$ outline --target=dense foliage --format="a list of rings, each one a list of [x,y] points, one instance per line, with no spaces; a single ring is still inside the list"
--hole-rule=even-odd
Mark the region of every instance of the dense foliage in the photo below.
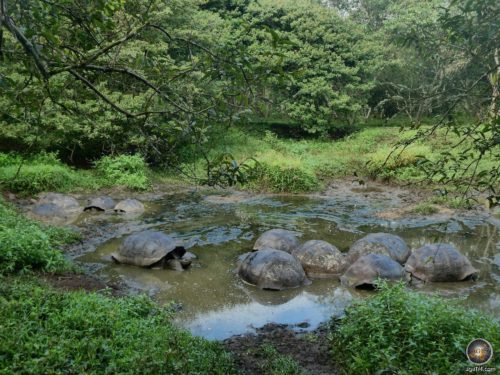
[[[158,374],[235,374],[230,357],[223,350],[220,344],[191,336],[188,332],[175,327],[171,321],[172,315],[167,308],[160,307],[147,297],[114,298],[94,293],[76,292],[61,293],[44,287],[33,281],[0,279],[0,372],[7,374],[89,373],[110,374],[122,373],[133,374],[153,373]]]
[[[0,275],[7,274],[30,271],[56,272],[71,269],[70,265],[65,259],[58,247],[66,243],[73,241],[79,236],[66,228],[46,227],[32,220],[26,218],[18,213],[0,199]]]
[[[112,185],[125,186],[132,189],[141,190],[146,190],[151,185],[148,176],[148,166],[141,155],[121,155],[116,157],[106,156],[95,162],[95,168],[98,176],[102,177],[104,185]]]
[[[465,349],[472,338],[485,338],[495,347],[500,346],[500,324],[489,317],[473,310],[466,310],[462,307],[455,306],[451,301],[407,290],[403,284],[391,286],[384,284],[376,296],[357,303],[348,309],[344,318],[332,327],[333,356],[343,364],[345,372],[351,374],[377,373],[382,374],[450,374],[462,373],[470,365],[465,354]],[[486,366],[500,368],[500,361],[496,358]]]
[[[456,141],[432,160],[422,155],[417,165],[425,180],[455,187],[467,195],[486,191],[491,203],[496,203],[500,160],[498,127],[500,70],[499,27],[500,6],[496,0],[408,0],[297,0],[163,1],[159,0],[65,1],[57,2],[0,0],[0,125],[0,150],[31,154],[41,151],[57,151],[64,162],[90,165],[105,155],[141,154],[148,163],[186,173],[181,167],[198,159],[206,160],[213,141],[237,123],[281,121],[301,135],[330,136],[348,133],[344,128],[373,119],[388,120],[395,116],[406,116],[402,125],[417,130],[413,137],[400,142],[391,157],[399,158],[410,145],[421,140],[430,141],[441,128],[456,136]],[[225,155],[211,155],[210,160],[221,160],[214,173],[209,170],[201,181],[214,185],[225,185],[246,179]],[[147,181],[130,181],[132,187],[145,188]],[[486,170],[480,162],[485,159],[493,162]]]
[[[123,187],[135,190],[146,190],[151,188],[151,178],[152,172],[141,155],[129,155],[105,156],[94,162],[94,168],[85,170],[72,168],[61,162],[55,154],[42,152],[26,158],[22,157],[18,154],[8,154],[0,153],[0,187],[21,195],[35,195],[41,192],[55,191],[62,192],[81,190],[93,190],[105,187]]]

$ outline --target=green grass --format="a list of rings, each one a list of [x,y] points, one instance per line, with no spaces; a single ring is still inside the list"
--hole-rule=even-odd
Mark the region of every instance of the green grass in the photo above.
[[[439,208],[436,206],[428,202],[424,202],[420,204],[419,204],[413,208],[412,212],[417,214],[424,215],[431,215],[439,212]]]
[[[43,191],[53,191],[64,192],[72,190],[76,188],[94,189],[100,186],[99,181],[86,171],[76,170],[60,162],[54,154],[48,154],[44,153],[33,156],[23,161],[18,155],[0,154],[0,185],[3,189],[26,196],[33,195]]]
[[[305,373],[295,361],[291,357],[280,354],[277,350],[273,345],[269,344],[262,344],[259,348],[258,352],[260,356],[262,356],[264,360],[261,370],[263,375],[305,375]]]
[[[308,138],[302,139],[279,137],[263,124],[248,124],[221,129],[216,126],[209,136],[209,142],[205,145],[207,158],[213,162],[223,155],[228,155],[237,161],[236,165],[254,167],[244,171],[248,178],[238,178],[238,187],[251,190],[284,193],[296,193],[320,191],[329,180],[351,176],[412,185],[424,180],[425,174],[419,166],[422,155],[434,161],[440,158],[441,153],[448,151],[457,156],[468,147],[467,142],[455,149],[450,148],[458,140],[455,135],[440,131],[425,141],[412,144],[400,154],[396,153],[388,158],[396,142],[410,138],[415,135],[415,130],[403,130],[395,126],[372,126],[356,127],[357,131],[341,139]],[[4,189],[24,195],[32,195],[42,191],[57,191],[94,190],[104,187],[120,186],[134,190],[148,190],[155,183],[191,183],[207,180],[206,159],[193,145],[178,151],[185,162],[179,166],[184,172],[159,170],[151,171],[140,155],[128,155],[106,156],[94,163],[95,168],[90,170],[75,170],[62,163],[52,154],[43,154],[26,159],[19,170],[21,160],[18,155],[0,154],[0,186]],[[485,171],[495,166],[494,160],[486,158],[478,165],[477,172]],[[226,176],[228,171],[221,165],[214,165],[211,174]],[[442,187],[436,179],[433,184],[426,183],[427,188]],[[450,186],[446,189],[452,193],[460,188]],[[457,203],[448,198],[450,205]]]
[[[80,191],[87,190],[93,191],[105,187],[121,186],[133,190],[148,190],[151,186],[151,177],[152,173],[142,157],[138,155],[130,155],[106,156],[95,162],[95,169],[86,170],[72,168],[60,161],[54,153],[43,153],[31,156],[23,161],[20,155],[0,153],[0,188],[25,196],[31,196],[41,192],[53,191],[62,192]]]
[[[341,363],[346,374],[452,374],[465,373],[465,369],[471,366],[465,355],[465,350],[469,342],[475,338],[483,338],[488,340],[494,348],[500,347],[500,324],[489,317],[473,310],[467,310],[457,305],[451,300],[430,296],[407,290],[403,284],[392,286],[381,284],[381,290],[374,297],[359,302],[347,309],[345,317],[339,322],[334,323],[331,333],[333,359]],[[500,368],[500,360],[494,359],[486,366]]]
[[[422,155],[434,161],[439,157],[441,152],[449,151],[451,146],[457,141],[456,136],[439,132],[425,142],[415,142],[401,153],[388,158],[396,142],[415,136],[415,130],[401,131],[399,127],[366,126],[342,139],[298,139],[279,137],[262,125],[261,129],[255,124],[251,126],[233,127],[211,136],[210,147],[208,153],[210,159],[220,154],[231,154],[239,163],[254,157],[260,164],[254,179],[243,187],[255,190],[265,190],[279,192],[304,192],[321,190],[323,181],[355,175],[362,177],[394,182],[403,184],[420,182],[425,175],[417,166]],[[184,167],[200,175],[204,174],[204,160],[200,158],[184,165]],[[494,162],[486,159],[480,162],[479,171],[494,166]],[[461,148],[451,151],[458,155],[468,145],[464,144]]]
[[[175,327],[172,323],[172,314],[168,309],[160,307],[146,296],[115,298],[100,294],[80,292],[58,292],[33,280],[15,278],[5,279],[0,277],[0,374],[165,374],[235,374],[231,358],[222,348],[220,344],[191,336],[188,332]]]
[[[72,265],[66,261],[63,255],[58,249],[62,245],[76,240],[79,236],[68,229],[45,226],[27,218],[18,213],[11,207],[5,204],[0,197],[0,274],[7,274],[31,271],[54,272],[60,272],[71,269]]]

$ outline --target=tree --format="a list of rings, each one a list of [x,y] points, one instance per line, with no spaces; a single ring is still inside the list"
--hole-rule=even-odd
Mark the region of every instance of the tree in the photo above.
[[[148,156],[149,160],[159,162],[168,156],[175,157],[174,151],[180,143],[202,141],[207,122],[226,121],[233,111],[226,107],[228,99],[226,92],[246,89],[240,84],[240,71],[234,68],[228,58],[211,50],[218,28],[223,22],[217,15],[200,9],[202,2],[197,0],[164,2],[157,0],[115,0],[109,1],[63,0],[55,2],[45,0],[17,1],[0,0],[0,28],[3,34],[0,52],[3,62],[0,68],[0,85],[3,94],[0,100],[0,120],[4,126],[3,143],[17,143],[20,150],[28,146],[57,149],[73,158],[90,158],[102,153],[138,150]]]
[[[499,74],[498,48],[500,36],[499,26],[497,21],[500,15],[500,5],[494,0],[472,0],[464,2],[453,1],[439,13],[436,24],[439,29],[440,38],[436,38],[436,32],[422,31],[408,35],[408,41],[415,47],[424,60],[437,51],[440,55],[448,58],[442,68],[442,78],[439,83],[435,98],[440,101],[439,117],[431,127],[419,129],[416,136],[399,145],[403,148],[418,140],[427,139],[439,130],[453,133],[458,140],[438,160],[429,160],[423,156],[420,164],[427,174],[427,178],[448,185],[453,185],[467,196],[476,191],[487,192],[490,204],[498,204],[499,198],[497,191],[500,172],[500,142],[498,110]],[[465,111],[476,114],[477,121],[456,121],[453,116]],[[466,145],[465,150],[460,153],[454,151],[460,145]],[[482,163],[487,155],[490,163]]]
[[[292,1],[264,1],[250,3],[240,17],[233,17],[233,34],[228,43],[235,48],[244,48],[249,60],[245,63],[252,67],[248,79],[254,88],[255,95],[260,98],[257,109],[262,116],[285,118],[297,123],[312,134],[325,132],[329,124],[335,121],[352,122],[365,107],[368,92],[371,87],[371,63],[374,58],[373,51],[364,44],[364,39],[359,27],[339,16],[336,10],[326,8],[316,2],[308,0]]]

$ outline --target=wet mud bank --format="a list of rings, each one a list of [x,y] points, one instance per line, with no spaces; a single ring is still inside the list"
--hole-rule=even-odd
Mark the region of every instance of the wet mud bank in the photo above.
[[[254,334],[237,335],[223,341],[224,347],[233,354],[237,366],[241,373],[247,375],[261,374],[270,359],[263,354],[263,345],[271,345],[280,354],[296,362],[299,368],[304,374],[327,375],[333,375],[340,374],[339,366],[332,361],[331,349],[328,339],[328,328],[325,324],[310,332],[304,331],[291,326],[276,324],[268,324],[256,330]]]

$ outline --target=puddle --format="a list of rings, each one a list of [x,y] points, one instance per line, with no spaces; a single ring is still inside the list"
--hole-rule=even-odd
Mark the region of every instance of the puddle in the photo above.
[[[471,259],[474,266],[480,270],[479,280],[456,283],[440,283],[415,286],[417,290],[426,293],[434,292],[447,297],[462,297],[461,303],[500,316],[500,265],[498,259],[500,248],[497,223],[484,213],[473,212],[444,216],[435,215],[427,217],[409,216],[399,219],[385,219],[380,217],[379,212],[398,207],[401,203],[398,197],[387,194],[338,194],[326,197],[284,196],[259,196],[239,198],[208,198],[191,194],[175,194],[148,204],[148,212],[140,219],[113,218],[108,224],[114,228],[104,243],[89,243],[77,259],[88,267],[108,279],[120,282],[134,291],[145,291],[162,302],[175,301],[183,307],[177,315],[177,322],[195,334],[211,339],[223,339],[233,335],[247,332],[271,322],[295,325],[312,330],[333,315],[340,315],[352,299],[370,296],[370,292],[343,289],[337,280],[314,280],[312,284],[303,288],[279,292],[263,291],[241,282],[233,272],[237,256],[250,250],[258,235],[266,230],[278,227],[296,231],[301,234],[300,240],[323,239],[346,251],[353,242],[368,233],[383,231],[402,236],[413,249],[429,242],[450,242]],[[181,273],[169,270],[152,270],[114,264],[109,257],[126,235],[147,228],[161,230],[182,242],[199,257],[188,270]],[[89,215],[80,220],[79,225],[84,226],[95,219]]]

